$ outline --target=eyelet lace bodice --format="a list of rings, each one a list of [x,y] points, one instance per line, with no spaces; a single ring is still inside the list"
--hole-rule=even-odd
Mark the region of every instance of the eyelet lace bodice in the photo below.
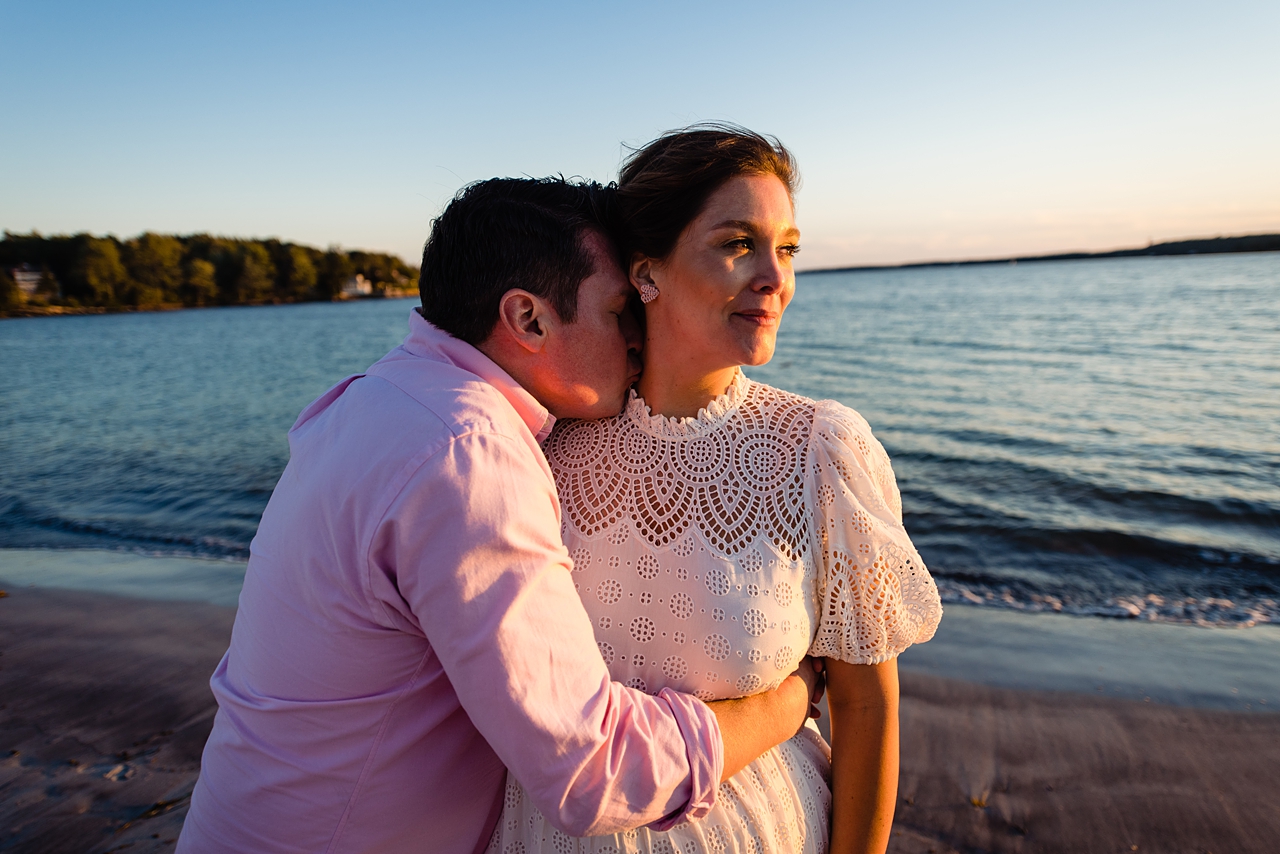
[[[600,649],[615,679],[652,693],[668,686],[709,699],[746,695],[778,684],[807,651],[857,663],[879,662],[932,635],[940,613],[936,589],[901,525],[899,502],[887,456],[857,413],[831,401],[818,402],[750,381],[739,373],[728,390],[693,418],[673,419],[651,414],[641,398],[633,396],[621,415],[600,421],[568,421],[558,424],[545,446],[564,510],[564,537],[574,562],[575,583],[593,620]]]
[[[618,417],[597,422],[559,422],[544,446],[564,507],[564,537],[574,563],[573,578],[594,625],[597,643],[614,679],[652,694],[668,686],[709,700],[750,694],[772,686],[794,670],[805,651],[854,663],[879,662],[932,635],[941,613],[936,589],[902,527],[899,497],[888,458],[858,413],[831,401],[817,402],[749,381],[739,373],[728,390],[693,418],[673,419],[653,414],[637,396]],[[659,833],[647,827],[606,837],[570,838],[549,825],[515,780],[509,780],[503,813],[487,851],[535,854],[593,854],[751,851],[760,854],[820,854],[828,848],[830,751],[815,730],[806,729],[767,752],[723,784],[709,814]]]

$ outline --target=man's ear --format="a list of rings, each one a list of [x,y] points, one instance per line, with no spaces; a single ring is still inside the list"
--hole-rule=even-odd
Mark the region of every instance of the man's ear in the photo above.
[[[500,300],[498,325],[505,330],[506,334],[521,347],[531,353],[540,352],[547,345],[549,326],[548,322],[551,318],[551,308],[544,300],[522,289],[513,289],[506,292]]]

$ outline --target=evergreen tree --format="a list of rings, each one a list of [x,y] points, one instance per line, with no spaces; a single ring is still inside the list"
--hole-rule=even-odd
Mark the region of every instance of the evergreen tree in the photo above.
[[[215,264],[203,258],[192,258],[185,266],[183,283],[180,290],[182,302],[189,306],[201,306],[215,304],[219,297]]]
[[[7,311],[21,307],[25,301],[24,295],[6,267],[0,267],[0,311]]]
[[[65,284],[66,296],[74,304],[97,306],[111,306],[117,304],[129,282],[128,273],[121,260],[119,250],[115,241],[109,238],[95,238],[87,234],[80,234],[72,238],[73,248],[73,258],[70,274]]]
[[[274,288],[275,268],[265,247],[259,242],[238,241],[228,254],[227,271],[230,275],[223,280],[222,296],[224,302],[229,304],[260,303],[270,300]]]
[[[289,245],[285,254],[285,263],[281,272],[281,296],[287,301],[296,301],[310,298],[315,291],[318,279],[318,273],[309,251],[301,246]]]
[[[124,243],[124,262],[129,274],[135,285],[128,301],[136,305],[156,304],[179,301],[178,290],[183,281],[182,260],[184,249],[182,243],[174,237],[147,232],[134,239]]]
[[[319,270],[317,286],[318,297],[323,300],[332,300],[337,298],[341,293],[346,282],[355,272],[353,265],[348,255],[335,248],[330,248],[323,257]]]

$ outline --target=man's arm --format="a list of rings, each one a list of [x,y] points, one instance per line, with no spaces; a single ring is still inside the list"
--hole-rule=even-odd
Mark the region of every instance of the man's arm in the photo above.
[[[828,657],[825,667],[828,681],[832,739],[832,827],[830,851],[834,854],[884,854],[889,839],[896,802],[899,767],[899,687],[896,658],[877,665],[850,664]]]
[[[498,434],[485,433],[460,437],[418,466],[390,504],[370,549],[370,572],[392,579],[396,596],[382,596],[381,606],[420,626],[471,721],[553,824],[574,835],[599,835],[648,824],[662,828],[709,811],[726,766],[719,717],[728,728],[731,770],[795,733],[807,710],[807,692],[794,678],[769,695],[723,707],[719,714],[691,696],[665,691],[654,698],[611,681],[575,587],[559,529],[558,503],[549,473],[524,442]]]

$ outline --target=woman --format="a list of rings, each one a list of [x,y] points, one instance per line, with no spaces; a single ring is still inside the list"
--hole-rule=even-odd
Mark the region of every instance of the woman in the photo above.
[[[773,354],[780,319],[794,292],[793,258],[800,245],[792,209],[796,175],[791,155],[781,145],[748,131],[718,125],[670,133],[637,152],[624,164],[617,194],[626,223],[630,277],[646,307],[645,371],[624,412],[609,420],[560,423],[545,445],[564,509],[566,543],[574,560],[575,580],[614,679],[650,693],[668,686],[709,700],[741,696],[774,687],[807,654],[825,658],[832,737],[830,749],[811,725],[724,783],[711,814],[661,833],[643,829],[611,837],[571,839],[547,824],[513,780],[509,782],[504,813],[489,849],[501,852],[882,852],[887,843],[896,797],[898,752],[896,654],[932,636],[942,612],[935,586],[902,526],[899,496],[887,456],[860,415],[834,401],[814,401],[747,380],[739,367],[764,364]]]

